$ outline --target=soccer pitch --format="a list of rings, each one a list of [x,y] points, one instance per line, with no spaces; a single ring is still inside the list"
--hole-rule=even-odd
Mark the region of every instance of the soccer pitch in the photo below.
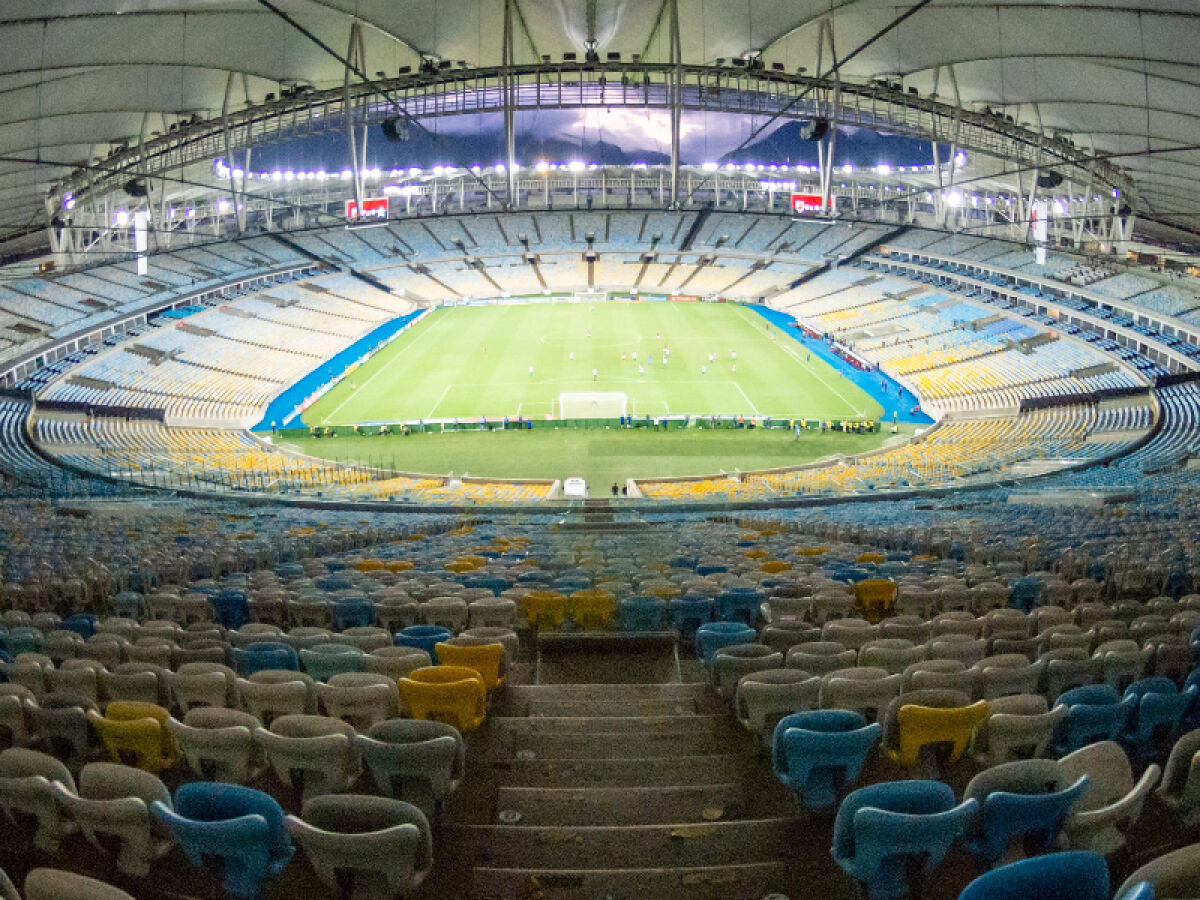
[[[560,418],[562,394],[624,394],[624,410],[631,415],[759,415],[809,419],[878,418],[883,409],[864,392],[749,309],[733,304],[686,302],[537,303],[437,309],[349,375],[303,414],[305,425],[339,425],[461,418]],[[577,403],[567,410],[567,417],[589,417]],[[608,403],[599,415],[618,415]]]

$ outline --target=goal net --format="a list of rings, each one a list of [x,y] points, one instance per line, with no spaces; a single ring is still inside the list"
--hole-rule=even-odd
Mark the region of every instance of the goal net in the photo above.
[[[564,392],[559,395],[559,419],[583,418],[617,418],[627,414],[627,395],[623,392]]]
[[[594,291],[590,292],[576,292],[573,296],[573,301],[577,303],[590,303],[590,304],[607,302],[608,296],[607,292]]]

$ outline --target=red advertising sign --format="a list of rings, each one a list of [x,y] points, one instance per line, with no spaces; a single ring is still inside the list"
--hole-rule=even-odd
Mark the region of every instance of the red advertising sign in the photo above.
[[[819,194],[814,194],[792,193],[791,197],[793,213],[796,214],[817,213],[821,212],[823,205],[823,197]]]
[[[388,197],[379,197],[377,198],[363,198],[362,218],[377,218],[386,219],[388,215]],[[355,220],[359,218],[358,206],[354,199],[345,201],[345,217],[350,220]]]

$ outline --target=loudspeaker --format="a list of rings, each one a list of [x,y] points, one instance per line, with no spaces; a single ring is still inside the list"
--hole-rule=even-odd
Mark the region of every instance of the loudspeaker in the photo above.
[[[1059,186],[1063,181],[1063,176],[1056,171],[1052,170],[1039,175],[1036,182],[1038,187],[1043,188],[1053,188]]]
[[[829,123],[827,119],[823,118],[817,118],[801,124],[800,135],[801,139],[808,141],[817,141],[825,137],[829,129]]]
[[[148,189],[144,181],[136,179],[131,179],[124,184],[123,189],[128,196],[135,197],[144,197],[148,196]]]
[[[390,142],[399,142],[406,141],[409,136],[408,129],[401,125],[399,119],[389,119],[381,123],[381,129],[386,140]]]

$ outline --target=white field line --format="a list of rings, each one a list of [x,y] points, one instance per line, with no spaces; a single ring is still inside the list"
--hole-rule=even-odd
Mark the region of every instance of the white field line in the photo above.
[[[797,353],[783,341],[776,341],[774,344],[799,363],[824,386],[836,395],[845,403],[853,409],[854,403],[848,398],[835,386],[826,381],[819,372],[805,362]],[[865,410],[858,409],[857,414],[860,418],[865,416]],[[753,315],[755,314],[746,312],[743,308],[742,312],[743,316]],[[788,341],[792,339],[787,336]]]
[[[448,383],[445,387],[442,393],[431,409],[427,417],[432,419],[435,418],[434,414],[453,385]]]
[[[741,393],[742,396],[749,405],[753,414],[758,417],[759,412],[753,403],[737,381],[733,381],[732,383],[737,390]]]
[[[363,383],[362,388],[364,389],[391,366],[394,362],[403,356],[404,352],[398,352],[393,358]],[[350,393],[337,407],[324,417],[322,424],[326,424],[352,399],[356,396],[357,390]],[[410,348],[414,342],[426,336],[445,320],[445,315],[407,345]]]

